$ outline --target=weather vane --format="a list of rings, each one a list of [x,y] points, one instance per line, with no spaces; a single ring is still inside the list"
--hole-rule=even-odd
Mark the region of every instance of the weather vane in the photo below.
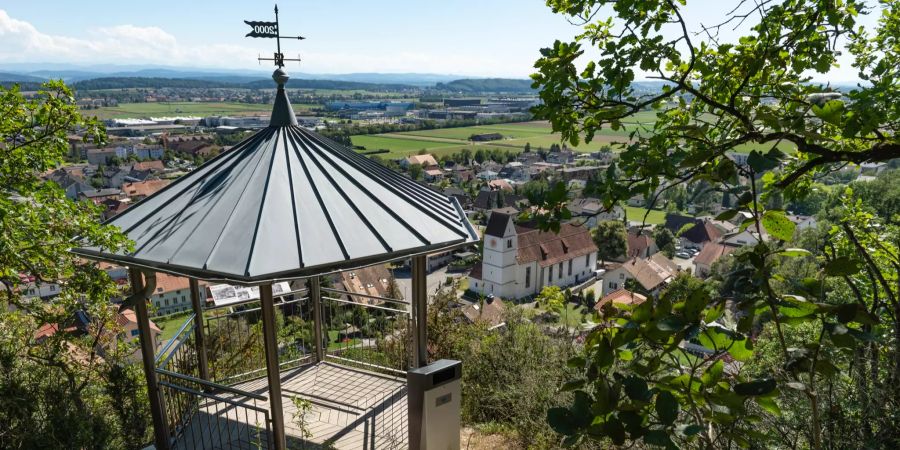
[[[286,59],[281,52],[280,43],[280,38],[304,40],[305,38],[301,36],[281,36],[278,18],[278,10],[277,3],[274,9],[275,15],[275,22],[257,21],[243,21],[253,29],[244,37],[263,38],[275,38],[277,43],[277,50],[274,54],[274,58],[265,58],[259,57],[258,61],[274,61],[274,64],[279,67],[284,67],[284,61],[301,61],[299,57],[295,59]]]

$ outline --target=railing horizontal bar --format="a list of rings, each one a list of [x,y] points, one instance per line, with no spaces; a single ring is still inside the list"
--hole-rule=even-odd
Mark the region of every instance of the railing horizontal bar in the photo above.
[[[232,375],[224,378],[219,381],[223,381],[237,379],[256,373],[265,371],[267,368],[260,368],[238,374]],[[297,362],[312,359],[312,355],[308,355],[303,357],[279,363],[279,366],[283,366]]]
[[[156,372],[160,374],[206,386],[217,390],[221,390],[259,400],[266,401],[267,397],[254,393],[241,390],[224,385],[177,373],[163,369],[156,368]]]
[[[169,383],[164,381],[160,381],[159,384],[170,388],[188,393],[193,395],[226,403],[239,407],[245,408],[256,411],[256,412],[268,414],[266,409],[251,405],[220,397],[213,394],[206,393],[182,386]]]
[[[323,295],[322,299],[342,303],[363,307],[367,308],[371,308],[389,311],[405,314],[409,314],[409,311],[386,307],[374,305],[370,305],[336,298],[324,296]]]
[[[397,373],[402,375],[406,375],[408,373],[406,371],[383,366],[378,365],[341,357],[330,354],[325,354],[326,358],[329,358],[337,360],[365,366],[379,369],[386,370]]]
[[[160,359],[170,348],[176,341],[176,339],[172,338],[161,351],[157,352],[155,359],[155,363],[158,365]],[[194,321],[195,317],[195,314],[191,314],[191,316],[186,320],[175,334],[174,337],[180,336],[184,331],[188,324]]]
[[[396,303],[405,304],[407,305],[410,304],[409,302],[402,300],[383,297],[340,290],[331,288],[321,288],[321,291],[326,292],[340,294],[342,295],[355,296],[373,299]]]

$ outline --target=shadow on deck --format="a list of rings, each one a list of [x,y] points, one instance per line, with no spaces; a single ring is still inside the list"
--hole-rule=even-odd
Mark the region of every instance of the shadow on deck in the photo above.
[[[283,371],[281,375],[283,406],[287,441],[289,449],[399,449],[408,447],[407,388],[405,379],[385,375],[326,362]],[[205,399],[184,429],[173,448],[182,449],[246,449],[269,448],[264,424],[265,416],[263,411],[236,407],[232,403],[245,403],[240,396],[228,393],[217,394],[217,399]],[[294,417],[297,410],[292,401],[293,396],[310,401],[312,408],[305,417],[306,427],[312,435],[305,441]],[[262,378],[235,384],[233,388],[268,396],[266,380]],[[268,401],[261,401],[254,404],[263,410],[269,409]]]

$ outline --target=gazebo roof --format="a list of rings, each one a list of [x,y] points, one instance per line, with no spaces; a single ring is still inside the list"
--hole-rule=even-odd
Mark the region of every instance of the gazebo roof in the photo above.
[[[135,244],[132,253],[116,253],[97,248],[77,248],[72,251],[87,258],[118,262],[123,264],[202,279],[251,284],[303,277],[360,267],[422,253],[429,253],[477,241],[478,236],[455,198],[448,197],[384,167],[346,147],[298,126],[283,87],[288,75],[279,68],[273,76],[279,86],[269,126],[105,223],[120,227]]]

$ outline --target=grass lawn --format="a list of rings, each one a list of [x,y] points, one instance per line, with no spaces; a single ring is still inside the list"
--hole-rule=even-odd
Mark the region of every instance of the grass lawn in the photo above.
[[[350,340],[346,342],[338,342],[337,339],[339,334],[339,330],[328,330],[328,350],[335,350],[351,346],[359,343],[361,341],[355,338]]]
[[[627,206],[623,206],[629,221],[637,221],[639,222],[644,220],[644,216],[648,209],[637,207]],[[665,218],[666,212],[654,209],[649,212],[646,219],[646,223],[652,225],[662,224],[665,223]],[[684,215],[689,215],[685,213],[678,213]]]
[[[454,146],[453,143],[426,140],[426,138],[418,139],[405,139],[393,138],[387,135],[358,135],[351,138],[354,145],[365,146],[368,151],[382,149],[386,149],[391,151],[391,157],[397,157],[415,154],[420,150],[424,149],[428,150],[434,148]]]
[[[270,113],[273,105],[265,104],[252,104],[232,102],[155,102],[153,103],[123,103],[113,107],[104,107],[93,110],[83,110],[83,114],[89,116],[96,116],[101,119],[120,118],[137,118],[171,116],[178,116],[235,115],[244,115]],[[319,106],[317,105],[299,105],[294,105],[294,110],[302,110],[306,106]]]
[[[590,312],[586,310],[584,306],[573,304],[575,303],[566,303],[566,309],[558,314],[552,312],[554,319],[550,324],[556,325],[561,325],[565,324],[570,328],[580,328],[585,321],[590,318]],[[526,310],[526,316],[530,318],[546,313],[547,311],[537,306],[535,308]]]
[[[184,313],[182,314],[176,314],[167,316],[160,318],[151,318],[151,321],[155,323],[162,331],[161,340],[166,341],[172,339],[191,314],[192,313]]]

